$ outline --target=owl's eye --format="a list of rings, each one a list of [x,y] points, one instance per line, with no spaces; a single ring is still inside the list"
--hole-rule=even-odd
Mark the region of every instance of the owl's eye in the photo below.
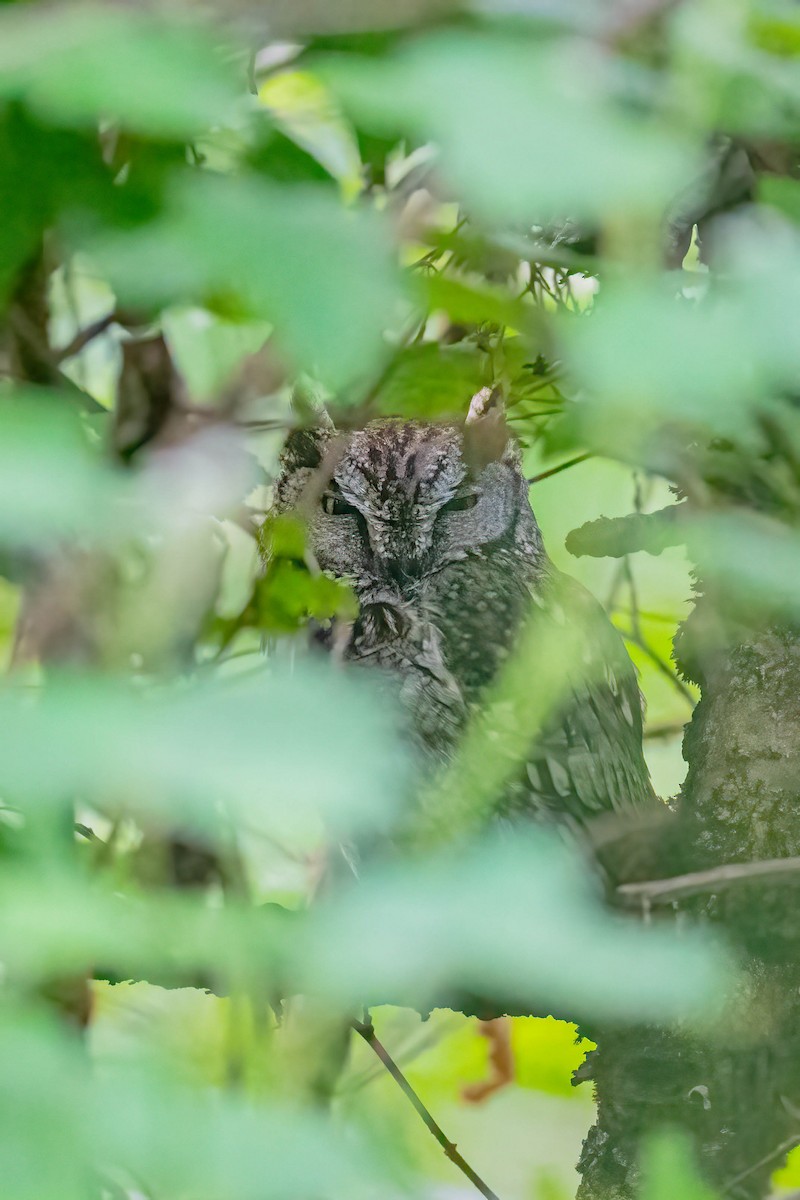
[[[465,511],[474,507],[478,501],[478,496],[474,493],[469,493],[459,497],[455,497],[443,505],[440,510],[441,513],[449,513]]]
[[[355,507],[349,504],[338,495],[330,492],[325,492],[321,499],[321,506],[326,515],[336,516],[339,515],[357,515],[358,511]]]

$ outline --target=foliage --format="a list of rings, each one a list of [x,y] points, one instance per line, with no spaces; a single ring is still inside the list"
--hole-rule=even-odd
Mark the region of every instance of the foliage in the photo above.
[[[375,1005],[378,1031],[480,1174],[508,1198],[571,1195],[579,1141],[592,1119],[586,1087],[567,1087],[589,1043],[549,1016],[624,1033],[660,1022],[717,1045],[760,1017],[742,1017],[741,947],[704,926],[613,913],[582,853],[548,830],[470,842],[466,836],[555,704],[576,645],[524,641],[454,761],[432,784],[404,738],[403,715],[383,681],[352,676],[310,649],[305,625],[328,628],[356,616],[350,589],[318,572],[298,523],[265,518],[285,432],[326,412],[344,429],[379,415],[460,420],[481,385],[501,388],[552,558],[595,590],[625,637],[649,705],[645,744],[657,791],[669,798],[681,785],[680,732],[709,673],[692,665],[740,633],[797,623],[800,456],[795,320],[800,282],[800,17],[788,0],[570,6],[495,3],[284,5],[225,8],[7,4],[0,8],[0,629],[6,669],[0,693],[0,1076],[3,1194],[12,1200],[430,1196],[461,1182],[362,1044],[341,1073],[341,1026]],[[513,1012],[517,1086],[479,1111],[458,1101],[460,1088],[485,1072],[487,1049],[461,1014]],[[643,1148],[642,1198],[710,1196],[680,1135],[667,1132]],[[689,611],[693,569],[716,604],[713,620],[689,625],[682,679],[670,659],[673,634]],[[332,1112],[318,1105],[326,1070],[338,1078]]]

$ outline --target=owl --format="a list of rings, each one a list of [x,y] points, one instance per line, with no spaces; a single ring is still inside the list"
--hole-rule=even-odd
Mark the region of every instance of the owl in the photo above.
[[[636,676],[621,639],[601,607],[581,585],[557,570],[547,555],[521,470],[520,455],[493,394],[485,389],[474,398],[464,424],[441,424],[395,419],[378,420],[344,435],[328,429],[298,429],[287,441],[275,490],[275,510],[298,513],[307,523],[309,547],[322,570],[351,584],[359,603],[359,616],[347,631],[341,651],[347,661],[381,670],[399,695],[415,739],[425,754],[444,762],[455,752],[470,716],[480,707],[508,656],[514,654],[523,624],[535,609],[549,649],[557,646],[567,626],[579,630],[581,670],[576,670],[574,649],[565,659],[562,697],[542,729],[532,732],[529,757],[495,801],[494,815],[586,823],[603,812],[629,809],[654,798],[642,750],[642,712]]]

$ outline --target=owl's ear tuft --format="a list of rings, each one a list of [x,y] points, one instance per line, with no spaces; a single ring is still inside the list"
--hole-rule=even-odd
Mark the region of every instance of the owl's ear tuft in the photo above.
[[[466,424],[470,425],[484,418],[490,413],[503,413],[504,405],[500,387],[491,388],[487,387],[482,388],[472,397],[466,419]]]
[[[316,426],[293,429],[290,433],[283,448],[281,459],[284,466],[291,470],[306,468],[314,469],[321,465],[325,450],[333,432],[331,428]]]
[[[484,387],[473,396],[465,422],[462,451],[465,462],[472,476],[477,476],[491,462],[505,461],[509,462],[516,461],[515,448],[506,421],[501,389]]]

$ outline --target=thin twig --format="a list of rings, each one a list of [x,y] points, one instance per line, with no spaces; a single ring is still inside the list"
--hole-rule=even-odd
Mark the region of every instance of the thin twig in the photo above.
[[[765,1156],[730,1180],[726,1182],[723,1191],[725,1195],[743,1180],[770,1163],[775,1159],[784,1155],[797,1146],[800,1141],[800,1135],[795,1134],[778,1145]]]
[[[672,669],[667,661],[658,654],[642,636],[638,636],[632,631],[622,632],[627,641],[636,646],[648,657],[653,664],[671,684],[693,710],[695,706],[695,700],[690,690]]]
[[[706,870],[689,873],[664,879],[625,884],[617,888],[617,895],[629,905],[636,905],[643,901],[659,904],[666,904],[678,899],[704,893],[720,891],[741,882],[752,881],[768,877],[789,877],[800,873],[800,856],[762,860],[746,863],[730,863]]]
[[[401,1071],[377,1037],[371,1021],[363,1022],[353,1021],[353,1028],[369,1045],[406,1096],[428,1129],[443,1149],[446,1155],[462,1172],[487,1200],[499,1200],[496,1195],[466,1161],[458,1151],[455,1144],[450,1142]]]
[[[677,722],[665,722],[646,726],[643,735],[645,740],[665,739],[671,737],[682,734],[686,726],[686,722],[675,721]]]
[[[555,475],[585,461],[593,456],[591,452],[587,452],[578,455],[554,467],[544,471],[532,477],[528,477],[527,482],[533,484]]]
[[[418,1036],[410,1038],[404,1045],[399,1053],[395,1050],[395,1062],[403,1066],[411,1064],[423,1054],[440,1044],[443,1038],[451,1034],[458,1025],[456,1018],[438,1025],[434,1028],[427,1028]],[[352,1093],[358,1091],[372,1083],[383,1074],[384,1068],[379,1060],[373,1067],[365,1068],[363,1072],[347,1082],[347,1092]]]
[[[80,353],[86,346],[90,342],[108,329],[116,318],[115,313],[110,313],[79,330],[68,344],[55,352],[58,362],[62,362]]]

